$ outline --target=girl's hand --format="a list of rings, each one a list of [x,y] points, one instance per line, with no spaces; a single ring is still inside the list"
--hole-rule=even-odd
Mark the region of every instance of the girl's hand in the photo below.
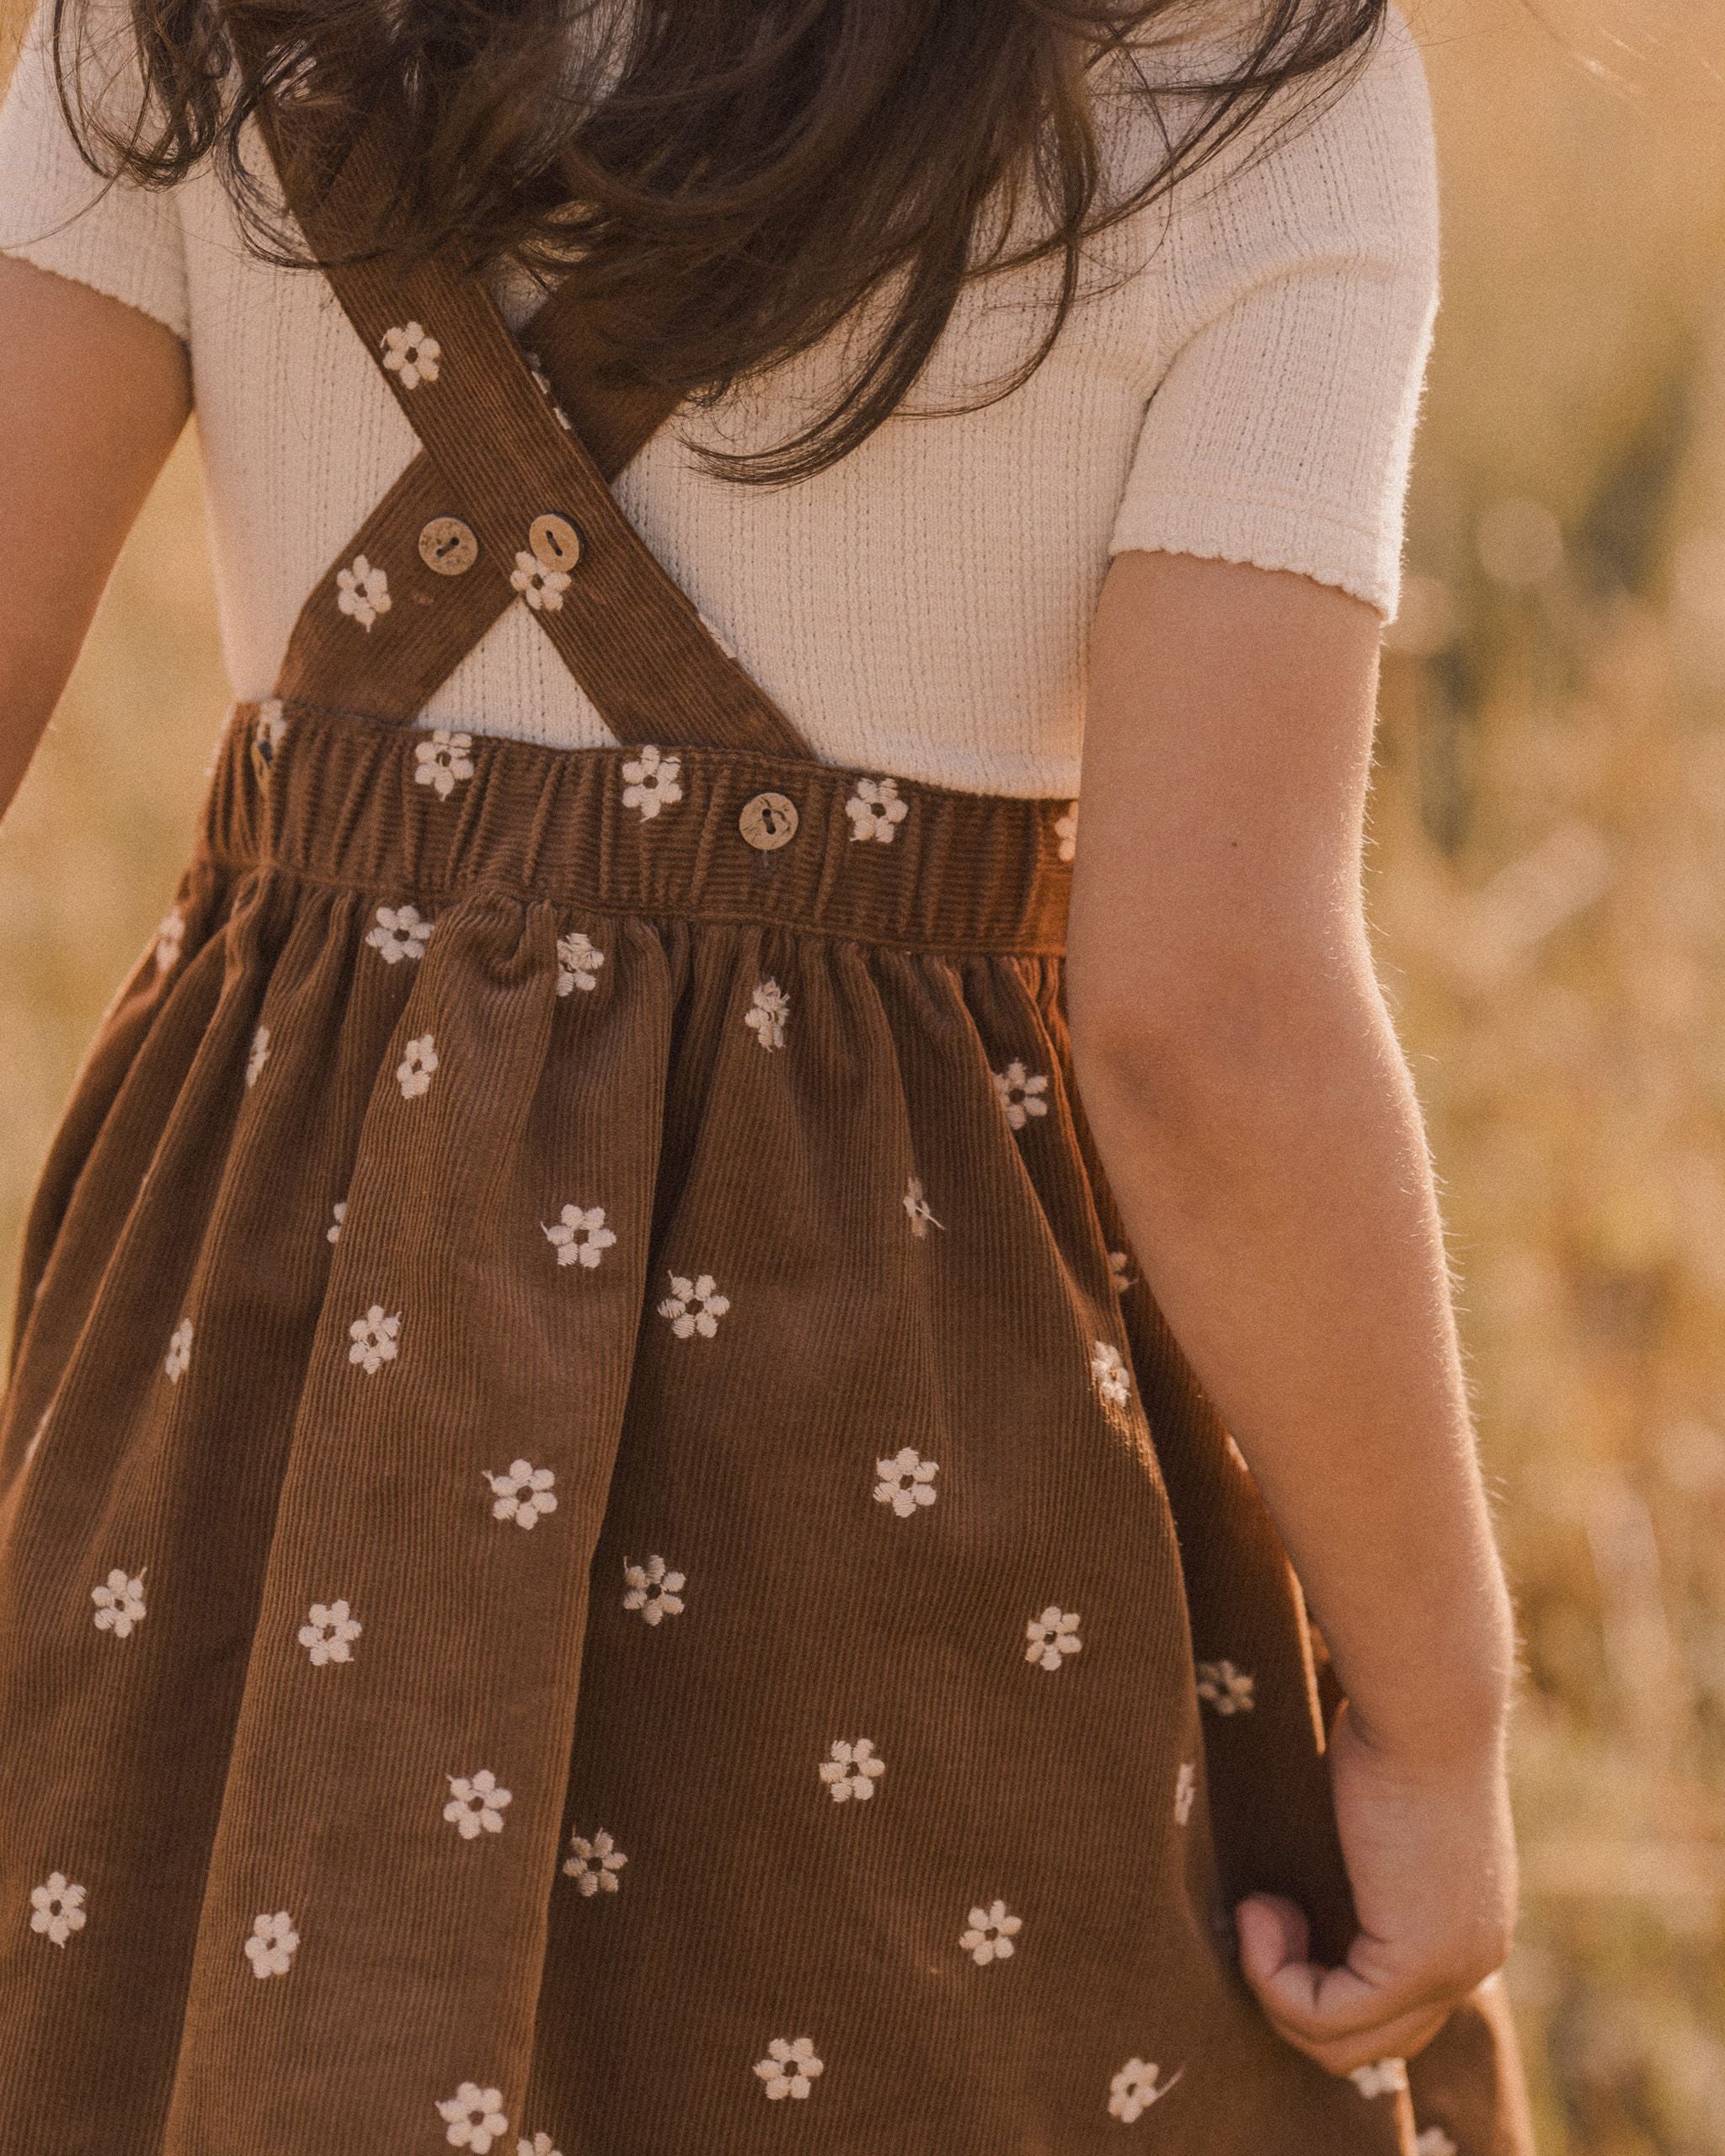
[[[1502,1738],[1414,1760],[1377,1750],[1362,1733],[1343,1700],[1332,1724],[1327,1752],[1339,1833],[1360,1926],[1341,1967],[1326,1967],[1306,1960],[1310,1930],[1305,1914],[1286,1897],[1261,1893],[1242,1899],[1235,1913],[1243,1972],[1273,2026],[1288,2041],[1338,2076],[1379,2059],[1413,2056],[1435,2036],[1454,2008],[1507,1959],[1516,1915],[1517,1870]]]

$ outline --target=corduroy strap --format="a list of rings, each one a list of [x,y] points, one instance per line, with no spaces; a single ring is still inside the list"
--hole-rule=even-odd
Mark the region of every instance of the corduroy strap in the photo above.
[[[701,744],[808,757],[813,754],[787,717],[717,639],[617,504],[608,483],[669,414],[673,404],[654,389],[615,386],[601,372],[603,337],[572,299],[554,294],[530,325],[537,371],[478,277],[462,272],[449,247],[414,261],[353,259],[392,195],[387,132],[380,120],[365,130],[326,184],[316,156],[296,153],[278,111],[266,131],[286,198],[342,305],[425,447],[306,600],[276,686],[280,696],[405,723],[511,603],[526,604],[620,743]]]

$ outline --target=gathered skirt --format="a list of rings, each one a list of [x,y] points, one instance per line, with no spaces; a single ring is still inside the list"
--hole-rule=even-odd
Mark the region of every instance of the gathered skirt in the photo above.
[[[1135,2147],[1201,2156],[1514,2156],[1501,2010],[1469,2008],[1420,2059],[1332,2078],[1271,2033],[1234,1966],[1231,1902],[1255,1886],[1299,1892],[1337,1953],[1350,1922],[1325,1790],[1320,1654],[1251,1476],[1169,1340],[1109,1199],[1074,1089],[1060,978],[1074,804],[964,793],[734,750],[556,750],[294,707],[238,706],[217,750],[196,845],[168,915],[105,1014],[43,1171],[28,1226],[0,1452],[0,2150],[86,2156],[1062,2156]],[[783,844],[756,844],[763,794],[793,804]]]

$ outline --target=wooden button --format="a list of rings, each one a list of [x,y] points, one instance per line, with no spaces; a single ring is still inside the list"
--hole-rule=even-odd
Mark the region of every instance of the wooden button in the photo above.
[[[769,791],[755,794],[744,804],[738,820],[743,837],[751,846],[762,852],[775,850],[788,842],[797,830],[798,818],[795,804],[781,792]]]
[[[418,545],[423,561],[437,574],[453,577],[465,574],[478,558],[479,545],[475,533],[464,521],[451,516],[441,516],[429,520],[419,533]]]
[[[534,558],[543,569],[569,574],[578,564],[582,551],[582,536],[573,521],[561,514],[547,512],[535,518],[529,528],[529,545]]]

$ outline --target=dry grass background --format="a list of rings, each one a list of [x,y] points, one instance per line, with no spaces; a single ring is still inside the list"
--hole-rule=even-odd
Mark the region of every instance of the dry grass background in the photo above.
[[[1725,2156],[1725,18],[1712,0],[1426,0],[1416,8],[1438,106],[1445,172],[1448,280],[1415,487],[1410,593],[1386,679],[1370,877],[1382,971],[1424,1099],[1444,1188],[1484,1450],[1523,1621],[1530,1673],[1516,1739],[1527,1913],[1509,1976],[1527,2038],[1546,2156]],[[23,1205],[80,1054],[108,996],[155,925],[185,852],[224,699],[204,551],[195,441],[178,451],[121,563],[77,675],[0,839],[0,1292],[9,1291]]]

